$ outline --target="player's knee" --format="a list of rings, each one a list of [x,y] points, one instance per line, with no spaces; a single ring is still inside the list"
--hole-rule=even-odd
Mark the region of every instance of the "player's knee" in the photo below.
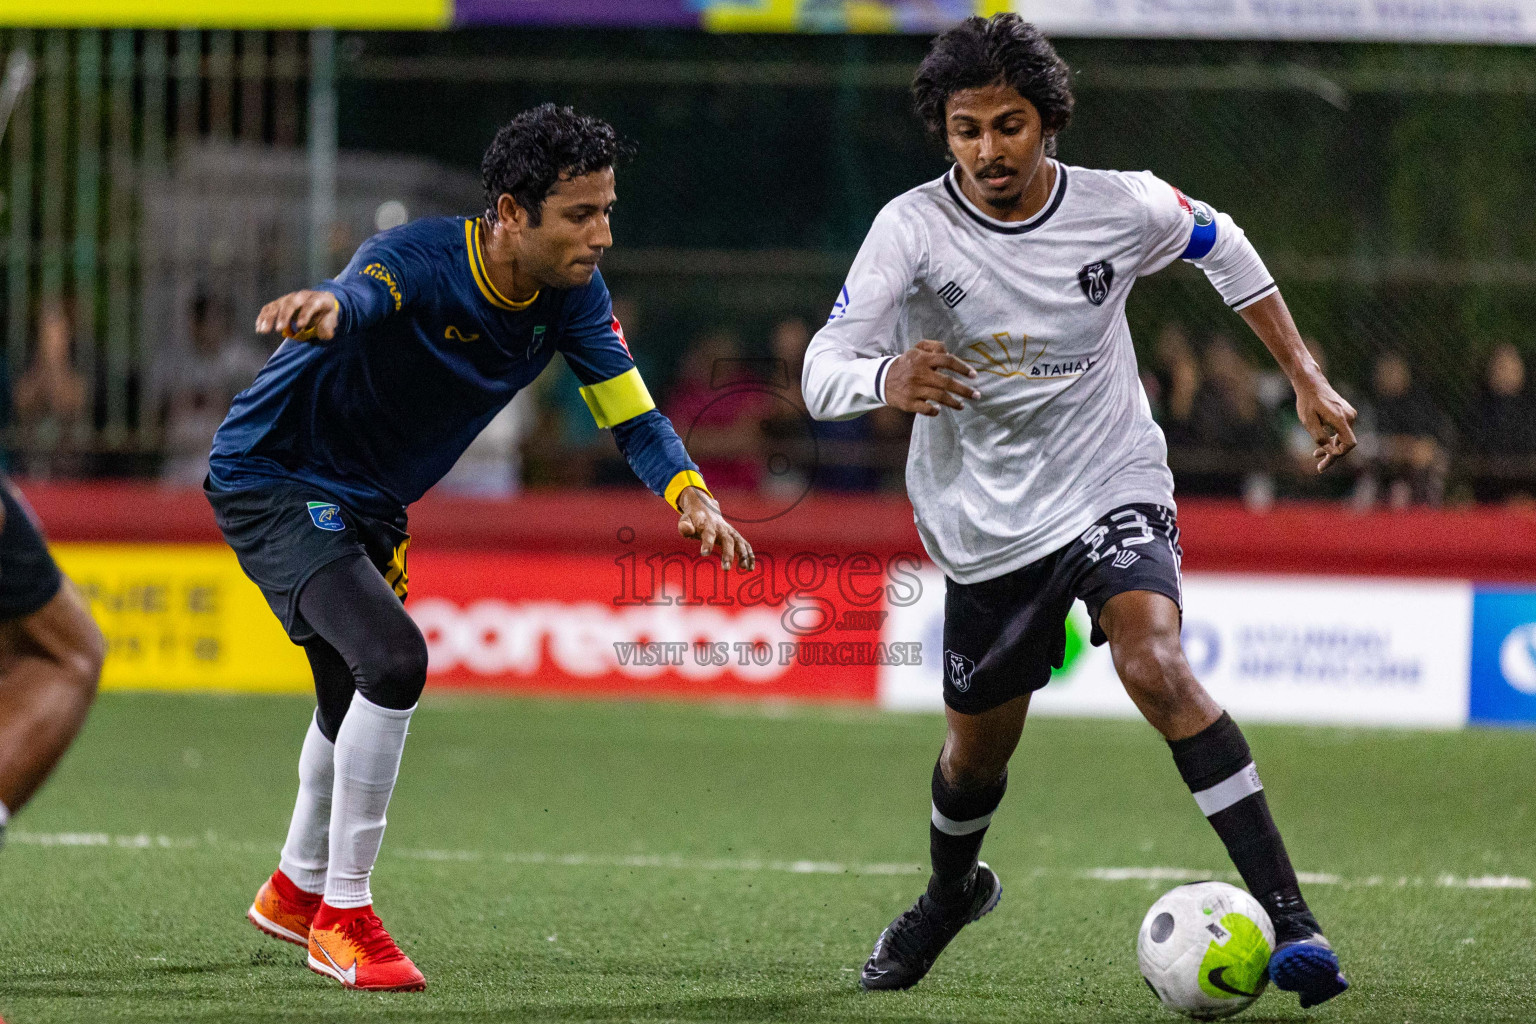
[[[96,694],[106,655],[106,644],[102,633],[81,602],[73,598],[70,603],[77,607],[70,609],[78,613],[67,616],[63,630],[52,631],[45,649],[56,668],[58,676],[75,687],[88,703]]]
[[[413,706],[418,700],[425,684],[428,655],[425,641],[419,630],[413,629],[399,630],[379,643],[361,666],[357,689],[369,700],[383,707],[403,709]]]
[[[88,635],[81,638],[68,657],[68,670],[71,678],[88,698],[93,698],[98,688],[105,658],[105,642],[101,633],[93,627]]]
[[[1119,653],[1119,673],[1126,688],[1145,706],[1177,708],[1188,695],[1193,679],[1176,635],[1151,634],[1132,643]]]

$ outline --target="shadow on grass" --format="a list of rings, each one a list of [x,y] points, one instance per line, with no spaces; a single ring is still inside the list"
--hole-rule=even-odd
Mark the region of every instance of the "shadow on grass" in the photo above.
[[[0,999],[36,997],[75,997],[96,999],[133,994],[144,995],[143,989],[163,978],[225,974],[233,971],[248,972],[253,968],[251,958],[235,960],[189,964],[158,963],[141,961],[129,966],[114,968],[67,968],[29,975],[11,976],[0,983]]]
[[[440,1005],[420,996],[389,997],[387,1001],[351,993],[342,994],[341,1004],[326,998],[327,1007],[243,1007],[232,1010],[224,999],[203,1007],[173,1004],[117,1006],[117,1019],[143,1022],[216,1020],[223,1024],[272,1024],[307,1017],[323,1020],[420,1021],[438,1024],[505,1024],[509,1022],[551,1022],[603,1024],[664,1024],[668,1022],[731,1022],[735,1024],[775,1024],[861,1022],[876,1024],[951,1024],[964,1019],[1004,1019],[993,1015],[974,1018],[956,1016],[953,1007],[935,1007],[929,1012],[910,1012],[912,1007],[895,1008],[888,999],[872,999],[860,993],[840,989],[789,995],[751,995],[611,1003],[569,1002],[470,1010]],[[124,994],[95,991],[65,991],[56,988],[5,986],[0,996],[47,999],[74,996],[97,999]],[[48,1013],[38,1019],[62,1019]]]

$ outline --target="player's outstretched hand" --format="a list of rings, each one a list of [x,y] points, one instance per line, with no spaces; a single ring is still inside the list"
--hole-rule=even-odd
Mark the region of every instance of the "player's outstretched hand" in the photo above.
[[[1356,447],[1357,443],[1352,426],[1357,417],[1357,411],[1324,380],[1319,375],[1315,380],[1297,389],[1297,411],[1300,421],[1317,444],[1314,456],[1317,460],[1317,471],[1321,473]]]
[[[977,371],[948,352],[941,341],[924,340],[891,362],[887,368],[884,384],[886,404],[901,410],[928,416],[938,416],[940,404],[955,409],[963,409],[960,398],[979,399],[981,394],[973,386],[949,375],[954,373],[966,378],[976,378]]]
[[[700,539],[700,556],[708,556],[718,543],[723,568],[728,571],[737,564],[746,572],[754,568],[755,558],[750,544],[724,518],[716,501],[704,491],[690,486],[682,491],[678,499],[678,506],[681,516],[678,526],[679,532],[683,537]]]
[[[287,294],[265,305],[259,312],[255,327],[257,334],[280,332],[284,337],[301,341],[332,340],[339,324],[339,304],[332,292],[320,290],[302,290]]]

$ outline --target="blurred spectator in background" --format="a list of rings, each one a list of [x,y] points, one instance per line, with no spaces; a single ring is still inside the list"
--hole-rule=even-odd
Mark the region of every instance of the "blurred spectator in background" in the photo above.
[[[200,486],[208,471],[208,457],[214,435],[236,395],[251,383],[267,358],[267,348],[246,332],[233,329],[227,302],[200,292],[192,298],[188,312],[187,335],[183,342],[166,344],[157,354],[152,374],[156,405],[154,409],[163,431],[164,460],[159,477],[164,484],[190,487]]]
[[[522,448],[536,419],[533,394],[524,388],[486,426],[437,485],[443,492],[465,496],[492,498],[513,497],[522,490]]]
[[[634,476],[618,451],[610,433],[599,428],[580,392],[581,383],[559,356],[526,390],[534,399],[524,431],[526,436],[538,436],[540,444],[527,446],[522,454],[525,483],[534,486],[590,487],[596,485],[636,486]],[[636,305],[627,298],[614,297],[611,309],[629,337],[644,337],[636,333],[639,316]],[[636,352],[637,361],[644,361],[646,349],[643,345]],[[642,365],[641,376],[654,385],[654,379]]]
[[[884,474],[883,442],[892,429],[891,414],[895,414],[895,428],[902,427],[902,413],[888,408],[846,421],[813,421],[806,412],[800,386],[804,357],[813,333],[803,318],[788,318],[774,326],[769,342],[776,363],[782,366],[788,382],[782,390],[786,402],[775,402],[765,425],[770,439],[769,476],[764,486],[803,489],[806,483],[828,491],[870,491],[880,488]],[[782,448],[791,472],[776,475],[775,454]]]
[[[1390,352],[1380,355],[1374,364],[1372,394],[1362,405],[1356,431],[1366,466],[1358,479],[1354,501],[1362,509],[1383,502],[1395,510],[1413,504],[1439,505],[1443,497],[1448,465],[1446,420],[1427,394],[1415,387],[1409,365],[1402,356]]]
[[[804,355],[812,335],[806,322],[796,316],[778,322],[770,332],[769,345],[771,358],[765,382],[771,394],[764,423],[767,477],[763,480],[764,491],[771,493],[800,494],[813,483],[824,455],[816,441],[822,425],[812,420],[806,410],[800,384]]]
[[[1188,410],[1187,431],[1192,448],[1191,463],[1179,482],[1187,491],[1199,494],[1243,497],[1253,507],[1267,507],[1274,499],[1273,465],[1280,446],[1259,397],[1259,379],[1254,367],[1243,358],[1229,337],[1218,335],[1209,341],[1200,364],[1199,381]],[[1187,376],[1188,368],[1179,371]]]
[[[1355,471],[1359,469],[1348,460],[1339,468],[1349,472],[1333,470],[1323,474],[1317,473],[1316,443],[1297,417],[1295,395],[1286,381],[1284,395],[1271,411],[1271,420],[1278,436],[1284,437],[1284,445],[1290,466],[1288,496],[1314,498],[1345,499],[1356,485]],[[1331,367],[1326,351],[1314,337],[1304,337],[1302,341],[1320,369],[1329,379],[1339,394],[1358,409],[1360,399],[1348,381],[1337,378]]]
[[[1474,496],[1480,501],[1518,500],[1528,503],[1536,489],[1536,397],[1528,386],[1525,363],[1517,348],[1508,342],[1496,346],[1489,358],[1484,383],[1470,421],[1464,450],[1472,478]]]
[[[711,489],[756,489],[764,479],[764,421],[772,410],[771,400],[760,381],[743,376],[747,365],[738,336],[730,329],[718,328],[699,337],[684,356],[664,410]]]
[[[1154,353],[1153,370],[1144,379],[1150,403],[1163,429],[1170,448],[1188,448],[1194,446],[1193,416],[1195,399],[1201,383],[1199,363],[1182,327],[1174,322],[1164,326],[1158,336]]]
[[[14,401],[21,469],[33,476],[79,475],[84,464],[77,444],[78,434],[86,417],[86,381],[73,365],[73,326],[64,302],[51,298],[43,303],[39,313],[39,336],[30,364],[15,384]]]

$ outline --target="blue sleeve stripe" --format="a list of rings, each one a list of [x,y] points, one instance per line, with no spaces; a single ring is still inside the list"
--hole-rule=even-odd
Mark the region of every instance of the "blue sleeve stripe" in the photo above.
[[[1196,221],[1189,242],[1179,259],[1190,260],[1202,258],[1210,252],[1215,243],[1217,235],[1217,227],[1213,217],[1208,224],[1202,225]]]

